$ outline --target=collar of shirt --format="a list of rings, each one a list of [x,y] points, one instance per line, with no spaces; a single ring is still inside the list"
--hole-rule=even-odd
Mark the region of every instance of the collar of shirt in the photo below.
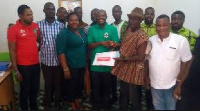
[[[156,39],[158,42],[167,42],[171,39],[171,32],[168,37],[163,39],[163,41],[161,41],[160,36],[159,38],[159,34],[156,38]]]
[[[17,22],[16,20],[16,25],[22,28],[30,28],[34,25],[31,23],[31,24],[27,26],[22,24],[19,19]]]
[[[46,21],[48,20],[44,19],[45,24],[51,25],[58,24],[64,24],[62,23],[61,23],[57,20],[56,19],[51,23],[50,23]]]
[[[126,33],[131,35],[135,35],[135,33],[139,33],[137,32],[141,31],[142,28],[139,29],[133,32],[129,30],[126,31]]]
[[[88,26],[88,24],[82,21],[79,23],[79,28],[83,28],[87,26]]]
[[[80,25],[85,24],[86,24],[86,23],[82,21],[78,24],[82,24]]]
[[[114,22],[110,25],[118,26],[126,21],[122,20],[119,24],[117,24]]]
[[[107,21],[103,28],[101,28],[99,24],[94,25],[97,27],[95,28],[102,29],[104,29],[108,27],[108,24]]]
[[[66,26],[67,22],[65,22],[65,24],[61,22],[57,19],[54,21],[57,21],[64,26]]]
[[[156,26],[153,22],[153,25],[152,23],[150,27],[143,22],[141,25],[141,27],[147,27],[152,28],[156,28]]]
[[[91,23],[90,26],[96,25],[97,23],[97,21],[95,21]]]
[[[186,30],[185,26],[184,28],[183,26],[178,32],[179,33],[187,31]]]
[[[185,26],[184,28],[183,26],[178,32],[178,34],[182,32],[185,32],[186,30]],[[171,28],[170,32],[173,32]]]

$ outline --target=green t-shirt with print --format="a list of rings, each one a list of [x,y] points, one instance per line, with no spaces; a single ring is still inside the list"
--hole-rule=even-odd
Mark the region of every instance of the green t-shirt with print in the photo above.
[[[97,24],[89,28],[88,35],[88,44],[90,44],[104,41],[108,41],[110,40],[118,43],[119,42],[118,33],[116,27],[112,26],[113,25],[108,25],[108,23],[106,23],[106,25],[102,28]],[[104,72],[109,72],[111,71],[111,67],[107,66],[94,66],[92,65],[95,57],[96,52],[97,53],[108,52],[110,49],[104,46],[100,45],[98,46],[91,51],[91,71]]]

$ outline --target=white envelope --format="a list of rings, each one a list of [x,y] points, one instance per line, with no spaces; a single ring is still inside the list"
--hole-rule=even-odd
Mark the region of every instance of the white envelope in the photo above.
[[[93,65],[96,66],[114,66],[115,62],[116,61],[112,58],[116,58],[120,57],[119,51],[110,51],[110,52],[96,53],[95,58],[93,62]]]

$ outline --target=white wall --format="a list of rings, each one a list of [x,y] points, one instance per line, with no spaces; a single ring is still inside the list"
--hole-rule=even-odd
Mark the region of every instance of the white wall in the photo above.
[[[57,8],[58,4],[57,6],[57,0],[0,0],[0,12],[1,16],[0,23],[0,52],[3,52],[8,51],[7,42],[7,27],[9,23],[15,23],[18,18],[17,11],[18,6],[22,4],[26,4],[31,7],[32,10],[34,15],[34,20],[36,21],[40,20],[44,18],[43,10],[43,6],[46,2],[50,1],[54,3]]]
[[[127,14],[131,12],[131,10],[137,6],[138,7],[140,7],[144,9],[145,8],[148,6],[153,6],[152,2],[149,2],[153,0],[83,0],[83,9],[84,13],[83,20],[84,20],[89,23],[91,23],[90,17],[90,13],[93,8],[97,8],[106,10],[108,16],[107,21],[109,23],[113,22],[114,20],[112,14],[112,9],[114,5],[120,5],[122,8],[123,13],[122,15],[122,19],[128,20],[127,19]]]
[[[107,11],[108,19],[107,18],[108,23],[110,23],[114,21],[113,17],[112,16],[112,7],[117,4],[121,6],[122,8],[123,13],[122,18],[126,20],[127,20],[127,14],[131,12],[131,11],[135,6],[140,7],[144,9],[149,6],[155,7],[156,12],[156,16],[165,13],[169,15],[174,11],[178,9],[182,10],[184,11],[186,15],[186,19],[185,26],[191,29],[195,32],[197,33],[198,29],[200,26],[200,15],[198,12],[200,8],[199,0],[83,0],[82,4],[83,8],[83,20],[88,23],[90,24],[91,23],[90,16],[90,11],[94,8],[104,9]],[[36,21],[44,19],[43,7],[46,2],[53,2],[55,5],[57,9],[58,5],[58,0],[0,0],[0,12],[1,16],[0,23],[0,52],[8,51],[7,44],[6,34],[7,32],[7,27],[9,23],[15,23],[15,22],[18,18],[17,14],[17,10],[18,6],[22,4],[26,4],[30,6],[34,14],[34,20]]]
[[[170,16],[171,18],[171,15],[174,11],[179,10],[183,11],[184,12],[186,17],[185,20],[184,26],[187,28],[191,29],[193,31],[198,35],[199,35],[198,30],[200,27],[200,12],[199,14],[200,9],[200,5],[199,0],[154,0],[154,5],[156,12],[156,14],[157,16],[161,14],[166,14]]]

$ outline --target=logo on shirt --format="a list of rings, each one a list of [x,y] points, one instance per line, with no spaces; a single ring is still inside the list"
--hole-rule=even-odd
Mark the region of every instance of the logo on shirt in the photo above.
[[[25,30],[21,29],[20,31],[21,37],[25,37],[26,35],[26,34]]]
[[[173,49],[177,49],[174,47],[169,47],[169,48]]]
[[[35,37],[37,37],[38,30],[39,29],[35,28],[33,30]]]
[[[109,35],[107,31],[104,35],[104,38],[108,38]]]

